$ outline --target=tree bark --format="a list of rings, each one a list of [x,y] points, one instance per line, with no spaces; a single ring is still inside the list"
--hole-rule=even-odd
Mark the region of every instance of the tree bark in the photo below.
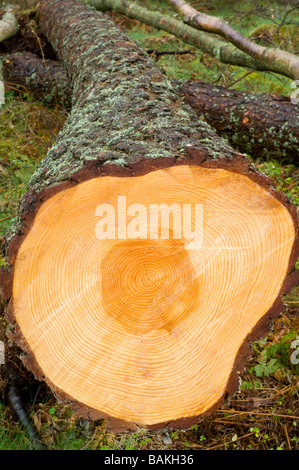
[[[67,109],[71,109],[71,91],[70,80],[63,66],[57,61],[47,59],[43,60],[36,55],[30,52],[21,52],[19,53],[13,53],[0,56],[0,60],[2,63],[2,75],[7,88],[17,89],[24,94],[28,94],[35,99],[43,102],[47,105],[55,106],[58,105]]]
[[[286,197],[275,190],[268,178],[257,171],[246,157],[233,149],[186,104],[154,62],[105,15],[72,0],[47,0],[41,4],[39,12],[41,28],[58,54],[72,80],[72,111],[56,142],[34,174],[20,205],[18,215],[5,242],[7,266],[3,274],[3,295],[9,302],[7,313],[10,329],[9,337],[23,350],[23,361],[39,380],[45,380],[60,399],[70,402],[77,412],[93,419],[106,418],[114,429],[144,427],[187,427],[222,404],[226,395],[238,389],[238,374],[250,355],[249,342],[267,333],[271,319],[283,311],[282,294],[293,286],[297,275],[292,271],[298,256],[298,221],[295,208]],[[162,220],[162,212],[168,209],[173,216]]]
[[[217,130],[218,134],[228,140],[232,146],[242,152],[264,159],[268,158],[298,163],[299,125],[299,114],[298,105],[293,104],[288,97],[280,95],[254,94],[247,93],[214,85],[196,80],[198,81],[175,81],[175,85],[178,91],[196,111],[200,118]],[[44,61],[34,54],[28,52],[11,54],[2,57],[3,67],[3,78],[8,86],[18,87],[22,93],[27,93],[34,98],[52,106],[58,105],[70,109],[71,105],[71,90],[70,81],[63,66],[59,62],[50,60]]]
[[[217,86],[199,81],[189,81],[180,83],[180,89],[189,104],[223,137],[227,138],[231,145],[240,151],[262,159],[275,159],[298,163],[299,125],[299,106],[292,103],[289,97],[272,94],[252,94]]]

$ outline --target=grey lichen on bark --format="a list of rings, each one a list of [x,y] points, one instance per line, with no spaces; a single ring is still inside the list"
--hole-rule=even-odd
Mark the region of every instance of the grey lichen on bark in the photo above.
[[[225,141],[218,138],[214,130],[204,122],[199,120],[193,110],[184,104],[182,99],[175,91],[171,83],[144,51],[123,33],[107,16],[73,1],[71,11],[61,4],[59,27],[47,20],[46,11],[41,16],[41,26],[72,78],[73,89],[72,110],[66,124],[43,162],[34,175],[30,184],[31,189],[39,190],[46,185],[59,183],[84,166],[86,161],[99,160],[103,164],[113,161],[117,164],[127,165],[141,158],[185,155],[185,145],[200,142],[203,138],[207,153],[216,158],[221,155],[233,156],[234,152]],[[50,2],[55,5],[61,2]]]
[[[199,81],[176,81],[177,88],[185,95],[187,102],[203,116],[209,124],[217,130],[219,134],[227,139],[234,148],[258,158],[275,159],[296,163],[298,162],[299,127],[299,106],[292,103],[288,97],[280,95],[268,94],[251,94],[232,89],[228,89]]]

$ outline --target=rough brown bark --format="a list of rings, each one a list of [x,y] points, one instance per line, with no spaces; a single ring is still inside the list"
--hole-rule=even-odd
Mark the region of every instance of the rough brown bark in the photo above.
[[[162,427],[166,425],[186,428],[222,404],[227,393],[234,393],[238,387],[238,371],[242,369],[250,354],[249,342],[268,332],[270,320],[283,310],[282,294],[293,287],[297,279],[293,269],[298,256],[298,221],[295,208],[284,195],[277,192],[268,178],[258,172],[245,156],[235,151],[186,105],[168,80],[147,55],[104,15],[71,0],[47,0],[40,6],[40,25],[72,78],[72,111],[56,142],[36,171],[20,204],[18,215],[5,241],[6,268],[2,273],[2,295],[9,301],[7,316],[10,326],[10,337],[23,351],[23,361],[39,380],[45,380],[60,399],[70,401],[76,412],[94,419],[106,418],[119,429],[136,425]],[[170,338],[173,354],[172,365],[175,369],[187,347],[189,359],[174,379],[187,376],[204,388],[215,378],[215,369],[202,377],[192,356],[199,344],[193,336],[194,348],[186,344],[177,349],[184,326],[176,316],[160,317],[161,302],[150,319],[139,321],[140,310],[146,304],[151,310],[163,292],[163,288],[152,304],[148,292],[152,285],[150,276],[168,288],[175,273],[177,286],[170,294],[175,297],[187,284],[193,296],[183,298],[185,307],[182,315],[188,322],[187,313],[199,300],[200,284],[190,267],[189,256],[178,241],[150,244],[143,240],[117,241],[104,260],[93,238],[77,235],[86,217],[92,217],[104,189],[113,181],[108,201],[123,189],[142,193],[149,179],[154,190],[147,197],[156,197],[162,189],[169,195],[178,184],[185,198],[191,189],[192,181],[199,173],[201,182],[200,193],[207,199],[216,198],[216,209],[225,201],[226,195],[242,182],[247,191],[254,191],[245,200],[251,207],[241,212],[241,226],[253,212],[266,221],[259,234],[260,225],[253,220],[252,230],[259,235],[258,248],[264,241],[268,226],[268,217],[272,217],[277,233],[266,252],[260,252],[260,261],[272,259],[278,249],[284,254],[277,264],[280,270],[279,281],[269,278],[269,282],[277,284],[268,309],[260,311],[259,303],[268,297],[268,289],[252,299],[258,320],[233,341],[222,342],[220,359],[235,342],[240,340],[240,347],[233,359],[227,380],[217,394],[198,403],[193,388],[180,379],[180,389],[184,389],[184,396],[178,396],[171,372],[158,366],[168,352],[168,342],[150,341],[160,329],[162,338]],[[75,283],[94,275],[92,286],[99,283],[96,272],[102,264],[109,267],[101,281],[109,295],[106,308],[110,310],[117,301],[123,307],[110,313],[110,321],[98,321],[99,305],[93,310],[89,305],[98,295],[98,287],[86,300],[79,314],[81,287],[72,284],[73,274],[79,268]],[[130,361],[110,383],[101,383],[102,375],[110,372],[108,363],[118,367],[132,344],[117,336],[118,328],[126,334],[133,324],[133,344],[140,344],[140,354],[152,353],[155,363],[153,369],[139,357],[127,356]],[[131,269],[127,261],[128,246],[133,254],[132,263],[137,263],[136,271],[130,273],[133,279],[142,272],[142,288],[147,289],[146,296],[138,291],[140,284],[136,281],[137,296],[126,276]],[[111,396],[125,393],[128,400],[132,400],[132,386],[142,415],[132,419],[135,409]],[[86,338],[77,360],[71,353],[61,358],[59,352],[77,344],[82,335]],[[150,273],[143,273],[143,258],[155,253],[157,245],[161,256],[152,264]],[[194,407],[179,413],[172,407],[171,393],[179,407],[191,399],[202,412],[193,412]],[[227,302],[214,312],[215,317],[223,310],[223,320],[231,324],[227,309],[232,308],[232,319],[236,313],[234,305],[230,307],[232,292]],[[229,231],[238,210],[217,212]],[[77,376],[77,367],[91,356],[93,361],[91,369],[84,367],[84,380]],[[95,406],[90,405],[90,389],[96,380],[97,387],[92,393],[92,403],[101,392],[109,396]],[[232,251],[225,248],[222,252],[223,269],[230,269]],[[206,318],[202,339],[207,354],[212,346],[205,338],[212,318]],[[76,377],[76,388],[67,392],[61,382]],[[242,315],[252,293],[249,289],[237,311]],[[50,317],[34,318],[32,330],[26,331],[32,313],[43,316],[46,311]],[[211,263],[209,247],[198,259],[205,255],[208,262],[202,265],[203,272]],[[80,268],[90,254],[91,247],[93,268]],[[224,274],[220,281],[216,261],[214,285],[227,280]],[[56,263],[54,270],[43,268],[43,259]],[[99,329],[97,347],[87,339]],[[107,331],[116,320],[119,327],[107,338]],[[191,331],[186,330],[191,336],[195,333],[199,319],[195,318]],[[210,229],[212,234],[220,228],[217,219]],[[64,360],[76,361],[73,367],[64,367]],[[182,310],[182,302],[175,303],[169,308]],[[151,399],[150,404],[142,394],[144,386]],[[163,177],[155,183],[154,177],[159,169]],[[242,244],[236,250],[237,266],[242,266],[238,254]],[[153,397],[152,382],[161,393]],[[204,286],[209,289],[211,278],[204,279]],[[127,301],[131,295],[135,299],[136,306]],[[70,203],[76,214],[74,218],[68,208]],[[65,307],[70,315],[69,322],[64,316]],[[222,374],[222,364],[218,364],[217,373]],[[251,259],[244,272],[251,271]],[[32,293],[41,280],[36,296]],[[62,329],[60,321],[64,318],[67,322]],[[264,211],[260,207],[261,199],[266,205]],[[86,323],[83,318],[91,312],[91,316]],[[53,235],[57,238],[48,245],[48,241]],[[251,311],[245,323],[251,322]],[[222,240],[221,232],[215,243]],[[68,297],[63,303],[60,295]],[[157,346],[162,357],[156,355]],[[161,185],[167,176],[167,185]],[[29,265],[30,272],[23,276]],[[210,198],[205,196],[210,188]],[[60,254],[55,257],[56,247]],[[106,355],[112,349],[114,354]]]
[[[217,130],[220,135],[228,139],[232,146],[243,152],[259,158],[277,159],[286,161],[291,161],[298,164],[299,160],[298,148],[299,144],[299,106],[292,103],[288,97],[274,94],[252,94],[208,84],[201,81],[188,81],[180,84],[180,89],[189,104],[212,126]]]
[[[220,135],[228,140],[232,146],[241,152],[262,158],[269,158],[298,163],[299,125],[299,112],[298,105],[293,104],[289,98],[285,96],[272,94],[260,94],[256,95],[222,87],[200,81],[193,81],[175,81],[175,85],[178,91],[197,112],[200,117],[217,130]],[[46,103],[54,106],[58,104],[67,108],[71,108],[71,92],[70,81],[63,66],[58,62],[50,60],[44,61],[31,52],[4,55],[2,59],[3,65],[3,77],[8,87],[11,85],[19,87],[20,91]]]
[[[3,79],[7,88],[16,88],[25,94],[28,94],[35,99],[42,101],[47,105],[56,106],[57,104],[67,109],[71,108],[71,92],[70,81],[63,66],[59,62],[52,60],[47,60],[40,59],[37,55],[30,52],[21,52],[17,53],[13,53],[0,56],[0,60],[2,63]]]

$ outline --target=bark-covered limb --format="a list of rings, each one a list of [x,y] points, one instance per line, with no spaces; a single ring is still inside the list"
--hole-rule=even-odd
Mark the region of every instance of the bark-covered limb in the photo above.
[[[17,33],[19,28],[18,21],[16,17],[13,12],[13,8],[8,6],[6,9],[6,13],[5,13],[0,21],[0,42],[2,42],[8,39],[13,36]]]
[[[180,81],[179,86],[187,101],[207,122],[217,130],[220,135],[228,139],[232,146],[245,153],[262,158],[271,158],[299,163],[298,147],[299,143],[299,105],[294,105],[289,98],[281,95],[263,94],[256,95],[217,86],[199,81]]]
[[[245,37],[233,28],[226,22],[214,16],[201,13],[183,0],[168,0],[168,3],[178,11],[183,18],[184,22],[198,29],[211,33],[215,33],[220,35],[233,44],[239,49],[254,58],[262,62],[266,67],[270,67],[274,61],[276,65],[280,70],[280,73],[294,79],[299,79],[299,59],[296,55],[283,50],[264,47],[253,42]]]
[[[7,87],[16,87],[21,91],[28,94],[35,99],[42,101],[46,104],[54,106],[57,104],[67,109],[71,108],[71,91],[70,80],[61,64],[57,61],[40,59],[37,55],[29,52],[23,52],[21,53],[13,53],[0,57],[0,62],[2,62],[2,69],[3,79]]]
[[[293,59],[293,55],[283,51],[278,51],[275,58],[264,47],[267,57],[266,61],[263,57],[253,57],[242,51],[233,45],[220,40],[206,32],[200,31],[176,19],[158,12],[151,11],[133,2],[125,0],[80,0],[84,3],[89,4],[101,11],[113,10],[128,17],[165,31],[177,37],[186,43],[191,45],[227,64],[235,65],[261,71],[269,71],[283,75],[293,79],[299,78],[298,63]],[[299,60],[296,56],[294,56],[298,62]]]
[[[292,104],[289,98],[279,95],[251,94],[218,86],[200,81],[181,81],[175,82],[178,91],[197,112],[200,117],[217,130],[220,135],[228,139],[232,146],[241,152],[262,158],[274,158],[280,160],[298,162],[299,126],[299,112],[298,105]],[[71,91],[70,81],[62,64],[56,61],[46,60],[46,64],[35,54],[26,52],[6,55],[2,57],[3,67],[3,78],[8,86],[12,85],[29,94],[34,98],[48,104],[71,108]]]

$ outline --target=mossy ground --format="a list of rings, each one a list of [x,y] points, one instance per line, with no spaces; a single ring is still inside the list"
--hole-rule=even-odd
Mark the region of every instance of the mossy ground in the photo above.
[[[299,365],[292,363],[293,343],[299,333],[299,286],[284,298],[287,309],[274,323],[272,331],[268,336],[253,344],[253,356],[240,379],[240,391],[223,407],[187,431],[164,431],[159,432],[140,430],[135,432],[118,435],[107,432],[105,421],[92,422],[80,419],[65,405],[58,404],[49,390],[42,394],[34,386],[27,396],[26,408],[40,433],[42,439],[49,449],[160,449],[188,449],[192,450],[215,449],[247,450],[252,449],[299,449],[298,427],[299,423]],[[0,238],[4,235],[17,211],[18,200],[23,193],[36,167],[53,143],[67,116],[63,109],[48,109],[41,103],[34,101],[26,94],[22,95],[7,87],[6,100],[0,111]],[[234,82],[233,88],[256,93],[281,93],[289,96],[291,81],[273,74],[253,72],[241,79],[247,71],[243,69],[222,64],[168,35],[117,15],[113,15],[145,49],[174,50],[193,50],[193,54],[161,56],[157,61],[169,77],[199,79],[226,86]],[[234,1],[222,2],[214,0],[205,3],[205,11],[210,14],[220,15],[245,34],[253,33],[261,43],[272,42],[290,51],[299,51],[298,12],[292,12],[286,17],[298,26],[285,24],[279,28],[273,20],[278,21],[291,6],[287,7],[280,3],[264,1],[257,6],[251,1],[239,3]],[[254,158],[257,168],[272,178],[277,188],[289,197],[299,209],[299,173],[298,166],[272,160],[264,161]],[[0,405],[0,450],[13,449],[31,449],[33,445],[4,399]],[[148,0],[142,3],[164,12],[170,12],[167,2]],[[199,8],[200,2],[193,2],[193,6]]]

